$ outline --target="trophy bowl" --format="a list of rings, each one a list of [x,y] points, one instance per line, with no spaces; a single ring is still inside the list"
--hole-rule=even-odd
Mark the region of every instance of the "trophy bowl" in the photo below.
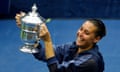
[[[21,47],[23,48],[19,49],[23,52],[34,53],[38,51],[34,48],[34,45],[36,41],[38,43],[40,41],[37,41],[39,37],[38,38],[38,34],[37,31],[34,31],[35,25],[31,24],[24,24],[23,22],[21,29],[21,38],[24,43],[24,46]]]

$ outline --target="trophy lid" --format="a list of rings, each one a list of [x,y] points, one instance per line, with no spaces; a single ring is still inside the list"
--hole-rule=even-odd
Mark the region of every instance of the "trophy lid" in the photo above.
[[[33,24],[39,24],[43,23],[43,22],[41,18],[37,12],[36,13],[37,8],[35,3],[32,7],[32,12],[29,12],[28,15],[27,15],[24,17],[22,19],[23,22]]]

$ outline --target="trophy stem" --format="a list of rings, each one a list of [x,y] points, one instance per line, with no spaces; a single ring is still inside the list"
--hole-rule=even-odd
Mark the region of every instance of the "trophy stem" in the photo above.
[[[37,53],[38,51],[35,47],[34,49],[34,45],[30,45],[26,44],[20,48],[20,52],[21,51],[25,53]]]

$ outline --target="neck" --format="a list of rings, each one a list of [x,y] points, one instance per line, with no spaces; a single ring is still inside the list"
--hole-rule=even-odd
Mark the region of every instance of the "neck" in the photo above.
[[[82,48],[84,47],[79,47],[77,53],[78,54],[85,51],[92,49],[94,45],[90,45],[92,46],[86,47]]]

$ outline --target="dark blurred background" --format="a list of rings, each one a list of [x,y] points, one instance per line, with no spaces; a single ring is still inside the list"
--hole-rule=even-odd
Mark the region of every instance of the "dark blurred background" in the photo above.
[[[36,3],[38,7],[38,11],[41,15],[42,16],[46,18],[88,18],[92,17],[97,18],[95,17],[100,18],[116,18],[116,19],[120,18],[120,0],[1,0],[0,3],[0,18],[14,18],[15,14],[20,12],[21,11],[26,11],[24,12],[31,11],[31,8],[34,3]]]

